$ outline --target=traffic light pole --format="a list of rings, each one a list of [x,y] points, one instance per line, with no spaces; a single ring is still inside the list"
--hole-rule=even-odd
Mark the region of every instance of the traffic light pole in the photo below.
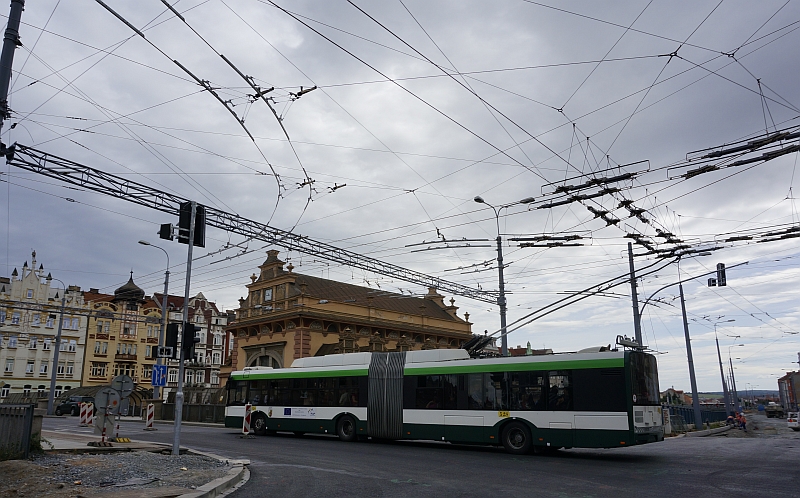
[[[175,401],[174,420],[174,433],[172,455],[178,456],[180,453],[180,435],[184,394],[183,389],[184,377],[185,345],[182,340],[179,357],[179,363],[178,384]],[[194,242],[195,218],[197,203],[194,201],[191,202],[191,212],[188,241],[188,250],[185,287],[183,313],[183,327],[186,327],[188,323],[188,308],[190,296],[190,286],[193,246]]]

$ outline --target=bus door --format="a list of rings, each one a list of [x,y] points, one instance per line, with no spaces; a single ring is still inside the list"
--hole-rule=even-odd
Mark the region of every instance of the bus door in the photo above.
[[[573,401],[573,391],[571,371],[549,371],[548,375],[547,390],[547,410],[550,414],[545,441],[555,447],[574,447],[574,424]]]

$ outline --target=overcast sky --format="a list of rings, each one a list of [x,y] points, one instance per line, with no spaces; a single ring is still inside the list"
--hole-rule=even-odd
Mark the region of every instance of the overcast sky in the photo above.
[[[94,0],[40,0],[26,4],[9,100],[14,115],[1,128],[4,144],[17,142],[262,222],[382,260],[484,290],[497,290],[495,212],[472,200],[478,194],[497,208],[533,196],[536,202],[500,210],[510,322],[567,295],[628,272],[626,234],[637,234],[670,248],[657,229],[695,248],[719,248],[711,256],[686,258],[640,280],[640,301],[667,283],[709,272],[719,262],[744,265],[728,271],[728,287],[708,288],[705,276],[684,285],[700,391],[721,390],[713,329],[716,321],[724,360],[732,352],[738,388],[777,389],[776,378],[794,367],[800,347],[798,239],[756,242],[800,224],[793,192],[797,153],[684,178],[691,153],[799,126],[800,1],[729,1],[496,2],[395,0],[378,2],[217,0],[172,2],[188,26],[156,0],[106,3],[147,37],[145,41]],[[160,213],[4,165],[2,190],[3,275],[7,276],[36,250],[39,263],[68,284],[110,292],[127,280],[129,270],[148,293],[161,292],[165,259],[162,252],[136,244],[142,238],[161,245],[171,254],[172,293],[182,294],[186,246],[157,239],[158,224],[177,221]],[[536,320],[510,335],[509,344],[568,351],[613,343],[617,334],[634,335],[629,286],[620,286]],[[196,250],[192,286],[225,309],[233,309],[269,246],[210,228],[206,248]],[[642,322],[646,344],[660,353],[661,388],[690,389],[677,287],[669,287],[646,307]],[[299,272],[397,292],[425,293],[425,288],[282,250]],[[580,191],[588,195],[610,186],[619,191],[550,208],[540,206],[566,197],[553,189],[626,173],[634,178]],[[497,306],[455,296],[460,313],[469,312],[475,333],[499,329]],[[510,237],[579,235],[581,247],[523,248]],[[217,53],[226,57],[266,93],[292,142],[288,142],[275,114]],[[413,245],[443,239],[487,239],[470,247],[416,251],[439,245]],[[635,244],[637,269],[658,263],[643,247]],[[208,84],[245,125],[240,125],[225,106],[172,61]],[[636,219],[620,202],[645,210]],[[726,244],[725,239],[742,236],[754,238]],[[798,142],[774,143],[772,151]],[[610,225],[588,208],[616,221]],[[300,89],[318,88],[297,98]]]

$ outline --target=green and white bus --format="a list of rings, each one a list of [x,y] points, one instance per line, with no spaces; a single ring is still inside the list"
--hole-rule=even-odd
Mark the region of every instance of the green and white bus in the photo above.
[[[383,353],[352,353],[297,359],[290,368],[250,367],[232,373],[227,384],[226,427],[242,428],[246,405],[251,405],[251,430],[259,435],[287,432],[334,434],[345,442],[367,437],[390,439],[423,439],[461,443],[502,445],[511,453],[520,454],[535,450],[580,447],[604,448],[630,446],[663,440],[663,424],[655,356],[642,352],[595,348],[575,353],[473,359],[465,350],[433,350]]]

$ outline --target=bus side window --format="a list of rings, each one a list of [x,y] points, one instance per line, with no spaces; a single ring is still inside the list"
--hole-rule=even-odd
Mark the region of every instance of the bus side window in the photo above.
[[[290,380],[288,379],[271,380],[270,399],[270,403],[274,405],[283,406],[290,406],[291,400],[291,395]]]
[[[368,392],[369,384],[367,376],[357,377],[357,383],[358,389],[356,395],[356,402],[353,406],[363,407],[367,407],[368,399]]]
[[[458,398],[458,375],[446,375],[442,377],[444,381],[443,406],[444,409],[452,410],[458,408],[457,400]]]
[[[561,411],[572,410],[572,393],[571,372],[567,371],[550,371],[548,377],[549,382],[548,387],[548,410]]]
[[[504,372],[486,374],[486,389],[487,405],[485,409],[506,410],[508,406],[506,399],[506,376]]]
[[[442,395],[443,395],[442,380],[443,376],[437,375],[426,375],[417,377],[416,397],[415,408],[420,409],[441,409],[443,404]]]
[[[484,402],[483,397],[484,393],[483,384],[483,374],[467,374],[468,409],[473,410],[482,410],[484,407]]]
[[[543,399],[544,375],[542,372],[510,372],[508,375],[509,401],[510,409],[527,411],[532,410],[541,410],[545,408],[545,400]]]
[[[352,407],[361,406],[359,403],[360,400],[359,391],[360,378],[356,377],[339,377],[338,401],[337,406],[348,406]]]
[[[336,390],[335,389],[335,378],[321,378],[319,381],[319,388],[317,406],[327,407],[336,406],[335,399]]]

